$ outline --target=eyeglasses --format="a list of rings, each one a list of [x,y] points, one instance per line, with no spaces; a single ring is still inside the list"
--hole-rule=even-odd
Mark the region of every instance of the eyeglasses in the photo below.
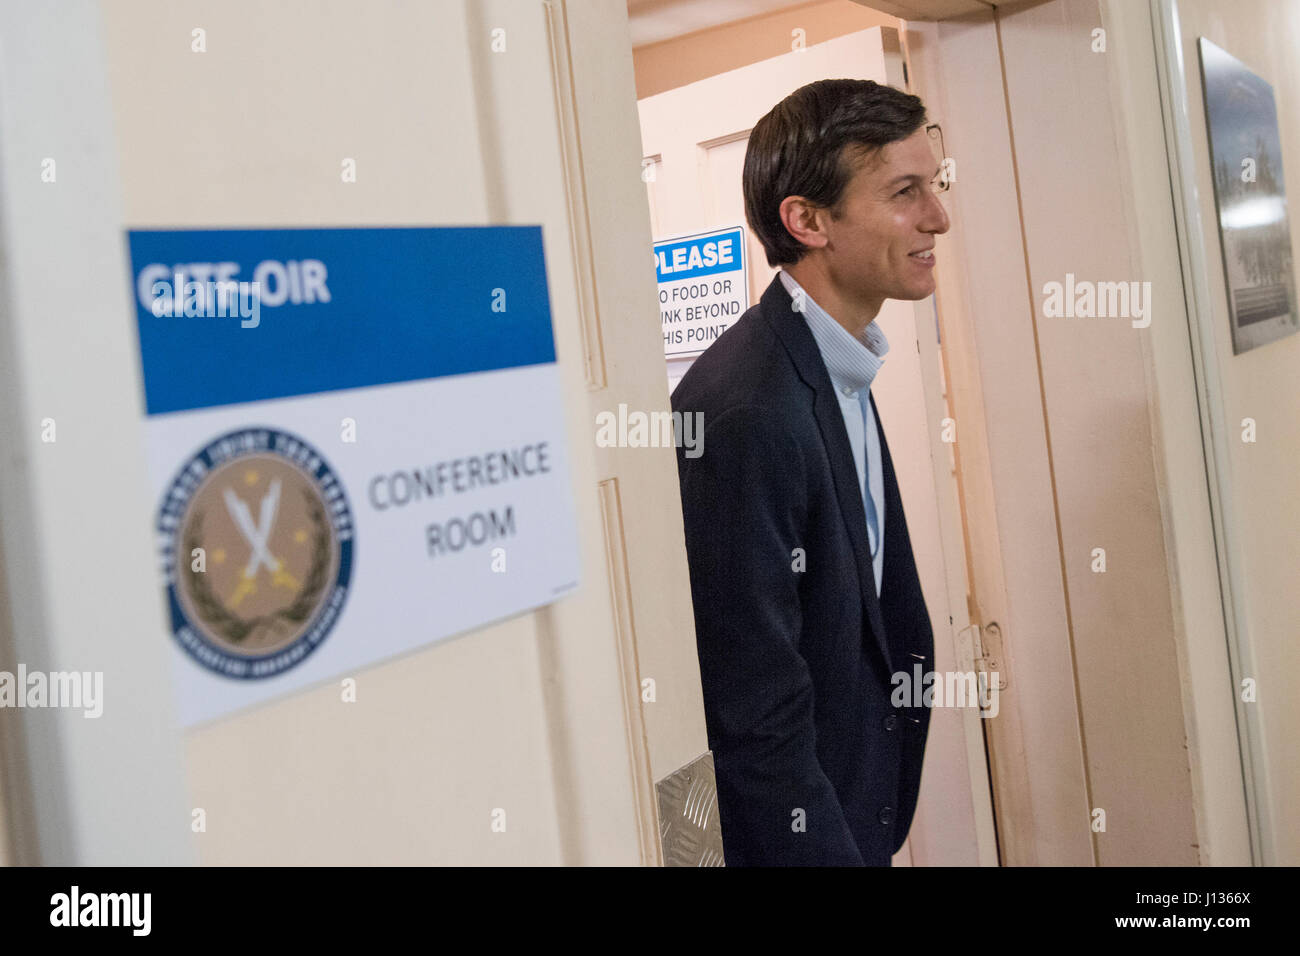
[[[946,193],[951,187],[951,181],[949,177],[949,161],[944,147],[942,130],[940,125],[935,122],[926,126],[925,130],[932,143],[937,140],[938,146],[937,158],[940,168],[939,172],[929,183],[930,189],[937,194]]]

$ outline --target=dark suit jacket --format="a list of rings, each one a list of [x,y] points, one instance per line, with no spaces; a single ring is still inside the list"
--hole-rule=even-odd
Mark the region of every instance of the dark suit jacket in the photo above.
[[[673,411],[704,413],[702,454],[691,459],[683,446],[677,454],[709,746],[714,756],[725,858],[728,865],[887,865],[907,835],[915,808],[929,721],[928,708],[891,706],[891,674],[933,669],[933,639],[885,436],[880,429],[886,516],[881,598],[877,600],[861,490],[840,406],[812,333],[777,276],[755,305],[697,359],[672,394]]]

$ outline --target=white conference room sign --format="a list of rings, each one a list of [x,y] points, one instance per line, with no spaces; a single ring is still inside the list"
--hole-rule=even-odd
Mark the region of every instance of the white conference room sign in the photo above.
[[[364,667],[556,600],[579,586],[578,538],[540,227],[491,227],[129,231],[145,397],[147,454],[164,596],[174,657],[180,719],[186,728],[321,682],[357,674]]]

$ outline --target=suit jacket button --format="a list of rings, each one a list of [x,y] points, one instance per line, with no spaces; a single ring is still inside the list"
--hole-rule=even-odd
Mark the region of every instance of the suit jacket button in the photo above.
[[[886,717],[883,723],[884,728],[888,731],[894,730],[898,722],[897,716],[891,714]]]
[[[894,819],[894,812],[893,808],[887,806],[882,808],[879,812],[878,818],[881,824],[888,825],[892,823]]]

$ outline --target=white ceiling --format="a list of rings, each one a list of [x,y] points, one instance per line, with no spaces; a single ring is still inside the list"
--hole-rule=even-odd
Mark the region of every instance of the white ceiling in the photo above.
[[[627,0],[630,36],[633,48],[654,43],[723,24],[806,4],[810,0]],[[902,19],[935,20],[991,9],[996,0],[854,0],[879,11]],[[1005,4],[999,0],[998,6],[1032,5],[1043,0],[1009,0]]]
[[[633,47],[658,42],[719,25],[769,13],[776,10],[802,5],[798,0],[692,0],[627,0],[630,36]]]

